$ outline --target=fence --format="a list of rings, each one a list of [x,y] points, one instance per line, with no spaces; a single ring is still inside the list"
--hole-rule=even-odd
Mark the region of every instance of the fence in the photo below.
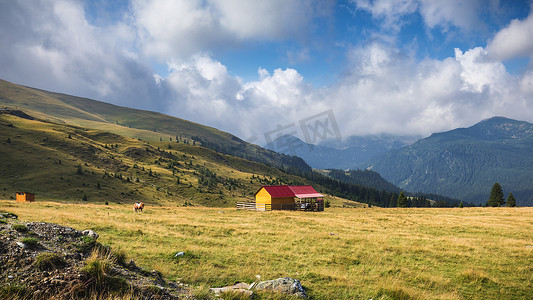
[[[312,211],[324,211],[323,201],[318,201],[313,205],[303,203],[285,204],[266,204],[258,203],[251,201],[237,201],[236,206],[237,210],[253,210],[260,211],[283,210],[289,210]]]

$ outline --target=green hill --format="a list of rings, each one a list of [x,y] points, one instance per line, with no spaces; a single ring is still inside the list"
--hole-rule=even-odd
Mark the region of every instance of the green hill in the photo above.
[[[123,202],[143,201],[151,204],[182,205],[197,204],[211,206],[233,206],[236,200],[251,200],[257,187],[263,184],[292,183],[299,184],[310,184],[307,180],[286,174],[267,165],[219,153],[203,147],[180,142],[141,141],[98,129],[91,129],[36,119],[20,111],[0,110],[0,198],[13,197],[16,191],[25,191],[37,194],[39,199],[58,201]]]
[[[149,141],[165,141],[174,142],[178,141],[196,145],[202,145],[218,152],[276,166],[283,166],[296,168],[302,171],[309,171],[310,167],[300,158],[277,153],[243,141],[237,137],[214,128],[159,113],[123,107],[90,99],[50,92],[14,84],[0,79],[0,105],[12,109],[19,109],[34,117],[49,121],[108,131],[122,136]]]

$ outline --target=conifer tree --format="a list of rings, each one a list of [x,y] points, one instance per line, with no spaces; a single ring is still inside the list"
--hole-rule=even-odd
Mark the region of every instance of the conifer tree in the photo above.
[[[487,202],[487,206],[496,207],[498,207],[504,205],[505,203],[504,195],[501,187],[499,183],[495,182],[491,190],[491,193],[488,201]]]
[[[403,190],[398,197],[397,204],[398,207],[408,207],[408,202],[407,198],[404,193]]]
[[[512,193],[511,191],[508,196],[507,202],[507,206],[510,207],[516,207],[516,200],[513,194]]]

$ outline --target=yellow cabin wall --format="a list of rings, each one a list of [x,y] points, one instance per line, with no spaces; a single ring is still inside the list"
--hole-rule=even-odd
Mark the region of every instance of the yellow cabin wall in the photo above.
[[[30,193],[16,193],[16,201],[19,202],[31,202],[35,201],[34,195]]]
[[[256,203],[263,204],[271,204],[271,199],[272,199],[270,195],[266,190],[265,188],[261,188],[255,195]]]
[[[25,202],[26,200],[26,199],[25,195],[21,194],[18,194],[17,192],[16,197],[16,201],[19,202]]]

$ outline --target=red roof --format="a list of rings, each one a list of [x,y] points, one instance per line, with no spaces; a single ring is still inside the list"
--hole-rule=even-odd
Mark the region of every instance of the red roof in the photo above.
[[[288,197],[309,198],[315,198],[324,197],[324,195],[317,193],[315,189],[311,186],[297,186],[280,185],[276,186],[262,186],[269,193],[272,198]],[[258,191],[259,192],[260,188]]]

